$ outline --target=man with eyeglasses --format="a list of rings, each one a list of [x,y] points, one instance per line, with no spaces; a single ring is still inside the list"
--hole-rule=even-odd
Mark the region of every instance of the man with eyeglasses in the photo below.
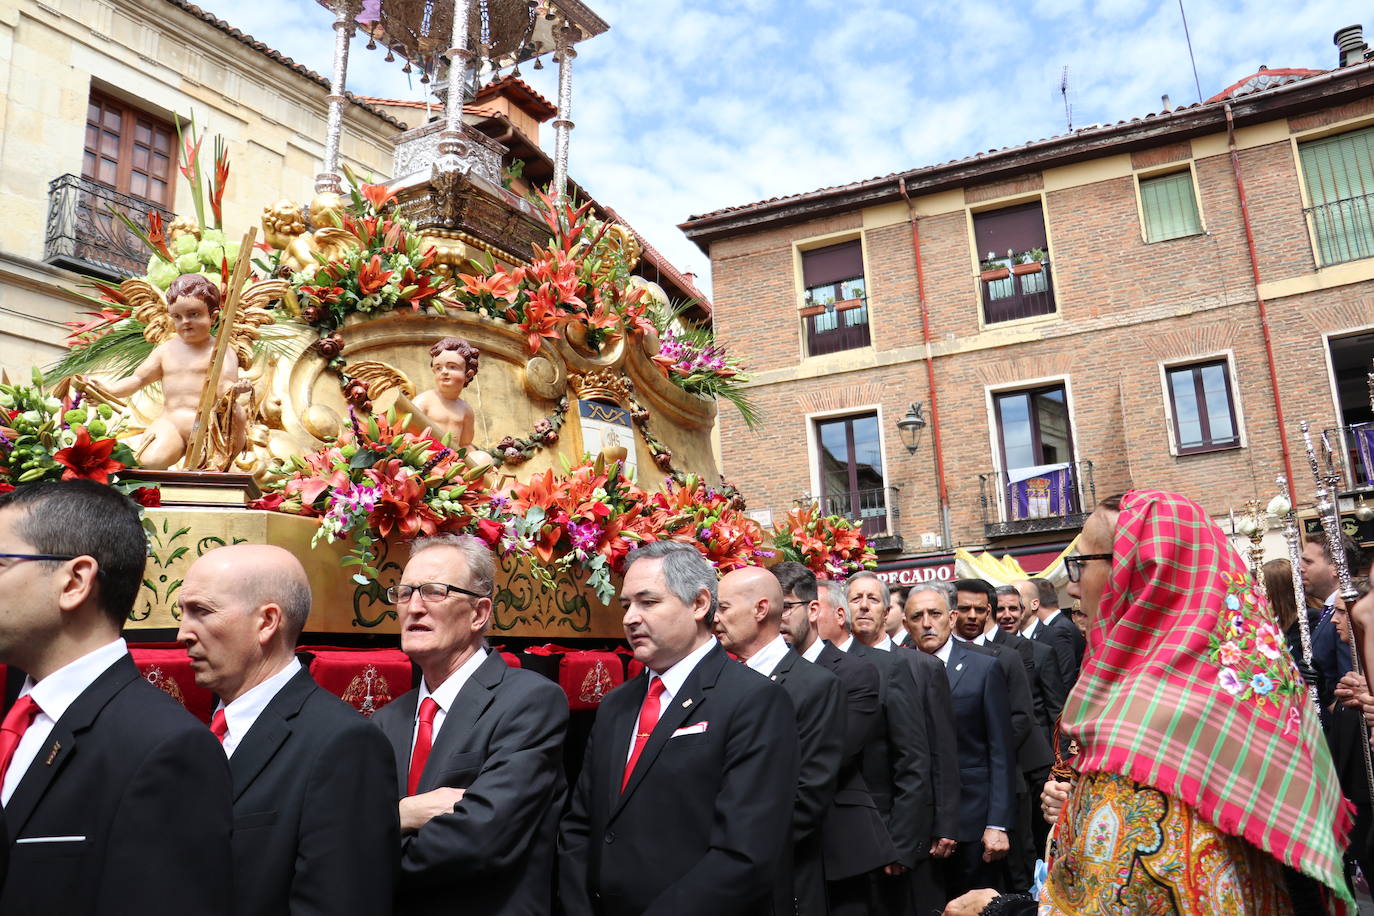
[[[394,857],[398,837],[393,754],[384,737],[351,706],[318,686],[295,655],[295,645],[311,611],[312,594],[306,572],[293,553],[272,545],[237,544],[210,550],[193,563],[177,596],[182,620],[176,639],[187,650],[197,684],[214,692],[221,702],[210,724],[229,761],[234,791],[233,868],[235,913],[241,916],[328,913],[338,916],[370,916],[390,910],[393,892],[392,868],[358,868],[358,862],[387,863]]]
[[[228,762],[212,734],[177,702],[142,678],[119,634],[139,594],[148,548],[136,506],[113,488],[85,480],[25,485],[0,497],[0,661],[28,674],[19,696],[0,723],[0,799],[8,832],[9,868],[0,897],[0,913],[82,916],[193,911],[199,914],[231,914],[231,792]]]
[[[398,614],[402,649],[421,670],[421,685],[388,704],[372,718],[391,742],[397,767],[401,840],[395,912],[416,916],[462,911],[466,914],[549,914],[557,823],[565,792],[562,747],[568,719],[567,700],[556,684],[535,673],[507,666],[498,653],[487,650],[484,635],[491,618],[495,560],[489,547],[468,535],[442,535],[415,541],[399,583],[386,591]]]

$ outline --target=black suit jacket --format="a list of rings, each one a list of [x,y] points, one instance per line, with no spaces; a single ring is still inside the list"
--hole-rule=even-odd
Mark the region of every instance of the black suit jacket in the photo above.
[[[961,797],[959,834],[953,838],[963,844],[980,841],[987,826],[998,826],[1010,831],[1016,827],[1016,754],[1012,739],[1007,687],[1002,667],[995,657],[975,651],[955,640],[946,669],[956,719],[960,729],[958,747],[960,762]]]
[[[165,693],[144,680],[127,654],[109,667],[68,708],[53,728],[47,745],[24,774],[5,809],[10,855],[8,876],[0,898],[0,912],[8,916],[127,916],[192,909],[198,914],[225,916],[231,912],[230,774],[223,750],[208,729]],[[25,842],[53,837],[74,838],[57,842]]]
[[[791,891],[794,897],[796,916],[823,916],[828,910],[825,893],[820,828],[823,817],[833,804],[843,750],[845,729],[843,689],[838,679],[828,672],[807,662],[790,648],[768,676],[788,693],[794,709],[799,743],[799,774],[792,821]]]
[[[1066,693],[1071,690],[1077,678],[1081,656],[1074,637],[1078,630],[1061,612],[1052,625],[1047,625],[1042,622],[1037,625],[1029,638],[1033,641],[1049,646],[1056,655],[1066,688]]]
[[[824,817],[821,829],[825,878],[832,881],[864,874],[896,861],[896,852],[884,822],[873,801],[861,770],[862,752],[881,726],[880,676],[875,666],[855,656],[840,651],[827,641],[817,657],[816,664],[835,675],[841,682],[845,695],[845,730],[841,763],[834,800]]]
[[[779,879],[778,869],[790,837],[798,772],[797,727],[791,702],[783,688],[730,659],[718,644],[700,661],[662,713],[623,792],[621,785],[633,734],[650,677],[645,673],[610,692],[600,705],[586,751],[583,767],[560,831],[559,899],[567,916],[753,916],[790,912],[791,899],[780,899],[775,889],[791,885]]]
[[[865,750],[862,765],[864,777],[874,801],[883,816],[898,856],[896,861],[910,867],[929,852],[929,826],[935,807],[934,759],[927,721],[921,707],[922,697],[909,666],[896,653],[869,647],[854,639],[848,651],[878,668],[881,678],[880,696],[883,715],[882,729]]]
[[[1076,681],[1081,665],[1086,646],[1086,640],[1083,634],[1073,622],[1067,610],[1061,609],[1059,614],[1048,625],[1067,634],[1072,645],[1073,655],[1072,679]]]
[[[1011,645],[988,643],[982,646],[970,645],[975,650],[989,651],[998,658],[1008,685],[1008,696],[1014,745],[1017,752],[1018,770],[1027,775],[1049,768],[1053,762],[1053,754],[1034,707],[1032,683],[1025,670],[1024,656]],[[1028,646],[1030,641],[1022,640]]]
[[[561,751],[569,715],[565,695],[553,682],[534,672],[508,667],[498,652],[492,651],[460,690],[437,735],[417,788],[417,795],[442,787],[463,788],[466,793],[453,812],[436,816],[418,830],[402,837],[395,911],[399,914],[489,914],[495,916],[541,916],[550,912],[557,820],[566,791]],[[392,746],[397,774],[396,797],[405,796],[419,692],[414,689],[385,706],[373,718]]]
[[[940,661],[916,647],[904,648],[898,655],[912,670],[918,689],[919,702],[924,713],[931,752],[931,779],[934,804],[928,822],[923,820],[920,832],[931,840],[955,837],[958,831],[960,786],[957,730],[950,695],[948,680]]]
[[[302,668],[275,695],[234,750],[230,760],[234,797],[234,911],[242,916],[271,916],[277,914],[332,916],[374,916],[390,912],[394,887],[394,863],[399,834],[394,758],[384,736],[353,708],[316,685],[308,671]]]

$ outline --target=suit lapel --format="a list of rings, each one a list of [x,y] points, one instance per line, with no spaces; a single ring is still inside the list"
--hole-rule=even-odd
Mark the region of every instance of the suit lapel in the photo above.
[[[235,803],[257,777],[292,733],[291,722],[298,714],[305,700],[315,685],[308,671],[302,667],[278,692],[269,702],[247,733],[235,748],[230,760]]]
[[[406,795],[410,756],[419,694],[419,689],[410,691],[393,701],[388,707],[396,706],[397,714],[381,717],[380,725],[392,747],[395,758],[399,797]]]
[[[967,668],[966,655],[970,653],[955,640],[947,668],[951,693],[962,678]]]
[[[641,783],[672,735],[688,717],[698,712],[707,701],[707,692],[714,687],[720,672],[727,659],[724,649],[717,645],[705,656],[688,677],[668,707],[664,709],[641,754],[624,792],[620,794],[611,812],[612,820]]]
[[[793,650],[789,649],[777,664],[770,675],[770,679],[780,684],[785,682],[788,676],[796,663],[801,660],[801,656]]]
[[[472,733],[480,717],[494,698],[494,690],[504,677],[506,665],[497,652],[489,651],[487,657],[458,692],[451,709],[446,712],[444,721],[421,776],[417,791],[422,793],[438,787],[439,775],[444,771],[444,761],[457,750]]]
[[[10,837],[17,837],[68,759],[76,753],[78,736],[89,730],[102,709],[119,691],[140,675],[131,657],[126,654],[104,671],[75,700],[55,724],[45,746],[41,748],[18,785],[5,808],[5,821]]]

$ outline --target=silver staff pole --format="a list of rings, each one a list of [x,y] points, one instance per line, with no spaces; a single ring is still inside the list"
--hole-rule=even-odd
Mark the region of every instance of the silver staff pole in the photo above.
[[[1300,535],[1296,512],[1286,476],[1281,474],[1276,477],[1280,497],[1288,509],[1278,514],[1283,524],[1283,532],[1290,561],[1292,586],[1296,605],[1303,665],[1309,672],[1312,668],[1312,657],[1311,634],[1308,620],[1307,599],[1301,575],[1301,556]],[[1315,684],[1308,683],[1307,688],[1309,697],[1314,707],[1320,712],[1319,692]]]

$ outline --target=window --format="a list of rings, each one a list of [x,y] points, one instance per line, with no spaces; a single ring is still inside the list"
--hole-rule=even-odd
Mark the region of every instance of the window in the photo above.
[[[1233,448],[1241,445],[1231,386],[1228,360],[1223,360],[1166,368],[1166,376],[1172,416],[1175,446],[1179,455]]]
[[[1320,267],[1374,256],[1374,127],[1303,143],[1299,147],[1302,170],[1311,205],[1307,211],[1316,245],[1316,263]]]
[[[855,240],[802,252],[804,294],[803,319],[806,325],[807,351],[811,357],[869,345],[870,339],[861,241]]]
[[[1139,187],[1146,242],[1152,243],[1199,234],[1203,232],[1195,194],[1191,170],[1140,179]]]
[[[825,514],[839,515],[860,522],[864,535],[885,534],[888,528],[885,481],[877,414],[872,413],[819,421],[815,424],[819,449],[820,507]]]
[[[996,393],[993,400],[1003,464],[1004,484],[1002,488],[1007,503],[1005,516],[1013,521],[1067,515],[1078,511],[1077,485],[1072,443],[1072,431],[1065,389],[1062,384],[1021,391]]]
[[[980,277],[985,324],[1052,313],[1056,310],[1051,280],[1047,238],[1040,202],[1034,202],[973,215],[974,234],[982,269]]]
[[[174,128],[166,122],[133,108],[121,101],[94,91],[89,98],[82,176],[125,194],[137,197],[170,210],[173,202],[173,174],[176,145]]]
[[[1340,435],[1331,439],[1334,446],[1338,437],[1344,442],[1346,480],[1358,488],[1374,487],[1374,402],[1374,391],[1370,386],[1371,358],[1374,354],[1374,328],[1354,334],[1331,338],[1328,343],[1331,368],[1337,401]]]

